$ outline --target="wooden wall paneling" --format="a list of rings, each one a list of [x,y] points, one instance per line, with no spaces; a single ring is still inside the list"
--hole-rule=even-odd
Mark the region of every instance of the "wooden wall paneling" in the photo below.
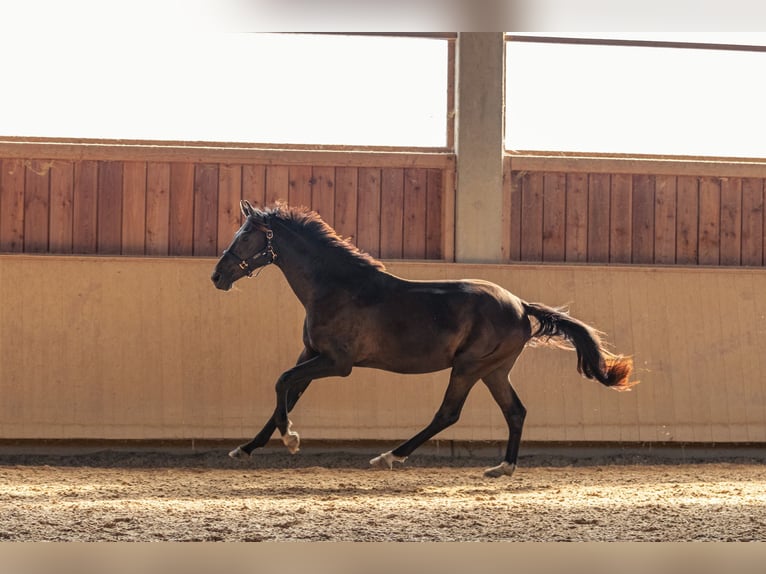
[[[587,261],[593,263],[605,263],[609,261],[610,243],[611,178],[609,174],[591,173],[588,177],[588,236]]]
[[[98,162],[87,160],[75,162],[73,205],[73,253],[92,254],[97,252],[98,184]]]
[[[404,170],[400,168],[383,168],[381,174],[381,258],[400,259],[403,255],[404,183]]]
[[[25,170],[23,160],[17,159],[3,159],[0,166],[0,251],[7,252],[21,252],[24,248],[24,198]]]
[[[289,178],[288,201],[289,205],[293,207],[300,207],[311,208],[312,196],[312,170],[311,166],[289,166]]]
[[[119,254],[121,250],[122,233],[123,175],[123,163],[116,161],[99,162],[98,175],[98,198],[97,207],[98,211],[97,230],[97,249],[100,254]]]
[[[562,173],[545,173],[543,181],[543,217],[542,240],[542,261],[561,262],[565,260],[566,247],[565,243],[566,235],[565,229],[567,196],[566,181],[566,175]]]
[[[699,260],[699,178],[692,176],[678,176],[677,181],[677,229],[676,264],[698,264]]]
[[[167,200],[168,204],[167,239],[169,255],[188,256],[192,255],[194,250],[195,167],[192,163],[176,163],[170,163],[169,169],[168,194]]]
[[[314,166],[312,172],[311,208],[318,213],[330,226],[334,226],[335,202],[335,167]]]
[[[632,176],[625,174],[613,174],[611,178],[610,209],[610,252],[609,261],[615,263],[630,263],[632,256],[632,228],[633,218],[632,214],[633,204]]]
[[[176,164],[149,162],[147,166],[146,219],[146,254],[158,256],[170,254],[170,235],[173,234],[174,240],[174,245],[178,247],[178,232],[174,222],[179,220],[183,222],[191,220],[191,207],[188,208],[189,218],[183,216],[184,211],[176,212],[178,207],[174,206],[173,213],[171,218],[171,170],[173,174],[173,182],[178,176],[178,170],[190,169],[193,174],[193,166],[189,167],[189,164]],[[191,242],[189,241],[189,252],[181,252],[175,247],[172,254],[191,254]],[[190,199],[188,206],[192,204]],[[191,223],[188,224],[191,229]]]
[[[381,170],[377,168],[360,168],[358,174],[358,214],[357,218],[358,236],[357,246],[374,257],[380,257],[381,196]]]
[[[122,223],[121,251],[122,255],[144,255],[146,248],[146,207],[147,167],[146,162],[134,161],[128,161],[123,164]]]
[[[242,198],[242,166],[238,164],[221,164],[219,168],[218,200],[217,244],[216,255],[220,255],[224,249],[228,246],[237,230],[241,227],[243,220],[240,208],[240,202]]]
[[[334,218],[334,227],[338,234],[345,238],[350,238],[354,244],[357,240],[357,202],[358,172],[357,168],[337,167],[335,175],[335,195]]]
[[[444,180],[442,170],[430,169],[427,172],[427,196],[426,219],[426,251],[425,255],[427,259],[442,259],[444,242],[443,236],[444,232]]]
[[[265,202],[268,207],[278,202],[288,202],[289,194],[289,169],[287,166],[275,165],[268,165],[266,168],[266,179]]]
[[[743,178],[742,183],[742,265],[753,266],[762,266],[764,262],[763,256],[765,239],[764,232],[764,180],[760,178]]]
[[[52,162],[50,174],[50,226],[49,247],[50,253],[72,253],[74,168],[74,163],[70,161],[57,160]]]
[[[24,227],[24,252],[32,252],[43,253],[48,251],[49,229],[50,169],[53,161],[35,160],[28,160],[25,164]]]
[[[248,200],[255,208],[265,208],[266,166],[260,165],[247,164],[242,166],[242,199]]]
[[[742,178],[729,178],[721,179],[720,247],[720,265],[737,266],[741,264],[742,258],[742,230],[743,226],[742,193]]]
[[[632,235],[631,246],[632,255],[631,262],[641,264],[650,264],[654,262],[655,216],[655,177],[651,175],[633,175],[632,188],[632,224],[631,231]]]
[[[404,224],[403,231],[404,235],[403,254],[405,258],[414,259],[426,259],[426,220],[427,198],[427,172],[423,169],[406,168],[404,176]]]
[[[193,255],[204,255],[209,256],[216,255],[218,251],[217,247],[218,235],[217,231],[218,217],[218,198],[219,168],[218,164],[196,164],[195,168],[194,191],[194,224]]]
[[[521,245],[520,252],[522,261],[542,261],[543,255],[543,217],[544,203],[543,199],[544,189],[544,173],[530,173],[522,179],[521,198]]]
[[[654,225],[654,262],[664,264],[674,264],[676,257],[676,230],[677,226],[676,215],[676,176],[657,175],[655,179],[655,202]]]
[[[522,173],[513,170],[511,159],[508,155],[504,158],[503,179],[503,212],[502,216],[503,234],[503,256],[506,261],[519,261],[520,257],[521,225],[520,202]]]
[[[718,265],[720,261],[721,184],[720,179],[709,177],[701,177],[699,187],[699,264],[704,265]]]
[[[566,175],[566,204],[565,233],[565,260],[569,262],[587,262],[588,234],[588,175],[581,173],[571,173]]]

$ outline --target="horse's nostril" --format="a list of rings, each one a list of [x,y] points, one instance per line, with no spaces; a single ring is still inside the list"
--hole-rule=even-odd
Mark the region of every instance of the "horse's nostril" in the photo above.
[[[212,282],[217,283],[220,279],[221,276],[219,272],[214,272],[211,277]]]

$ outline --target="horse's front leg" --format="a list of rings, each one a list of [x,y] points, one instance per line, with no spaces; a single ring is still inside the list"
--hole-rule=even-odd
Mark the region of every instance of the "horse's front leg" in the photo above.
[[[239,446],[230,452],[229,456],[233,458],[246,458],[250,456],[253,450],[265,446],[270,439],[277,427],[273,413],[262,429],[252,440],[245,444]],[[287,410],[290,412],[311,382],[310,378],[299,385],[294,386],[288,394],[287,401]],[[307,347],[300,354],[296,364],[300,364],[317,355],[317,352]]]
[[[274,421],[282,436],[282,441],[293,454],[299,450],[300,439],[298,433],[291,429],[291,423],[288,419],[288,409],[289,398],[295,393],[296,389],[304,388],[311,380],[332,376],[346,376],[351,373],[352,364],[348,362],[342,362],[323,354],[319,354],[297,365],[280,376],[276,384],[276,406],[273,417]]]

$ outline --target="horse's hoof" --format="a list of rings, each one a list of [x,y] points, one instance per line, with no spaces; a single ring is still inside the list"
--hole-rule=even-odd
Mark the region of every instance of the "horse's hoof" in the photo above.
[[[237,448],[228,453],[229,457],[230,457],[234,459],[243,459],[248,458],[251,456],[249,454],[245,452],[242,448],[238,446]]]
[[[499,465],[485,470],[484,477],[497,478],[504,476],[511,476],[516,468],[516,465],[504,461]]]
[[[393,455],[392,451],[388,451],[370,460],[370,464],[372,467],[385,469],[387,467],[390,471],[393,467],[393,463],[398,462],[403,463],[407,457],[401,457]]]
[[[296,454],[300,449],[300,438],[298,433],[294,431],[288,431],[288,433],[282,436],[282,440],[284,444],[287,448],[291,454]]]

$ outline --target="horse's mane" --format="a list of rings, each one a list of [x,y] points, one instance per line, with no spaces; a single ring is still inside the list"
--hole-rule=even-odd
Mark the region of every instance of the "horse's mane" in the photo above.
[[[305,208],[292,207],[279,203],[273,206],[260,210],[263,215],[264,223],[272,224],[277,221],[286,226],[295,233],[304,237],[311,243],[327,247],[346,264],[359,269],[372,269],[381,271],[385,270],[384,264],[354,245],[351,240],[340,236],[333,228],[324,221],[318,213]]]

